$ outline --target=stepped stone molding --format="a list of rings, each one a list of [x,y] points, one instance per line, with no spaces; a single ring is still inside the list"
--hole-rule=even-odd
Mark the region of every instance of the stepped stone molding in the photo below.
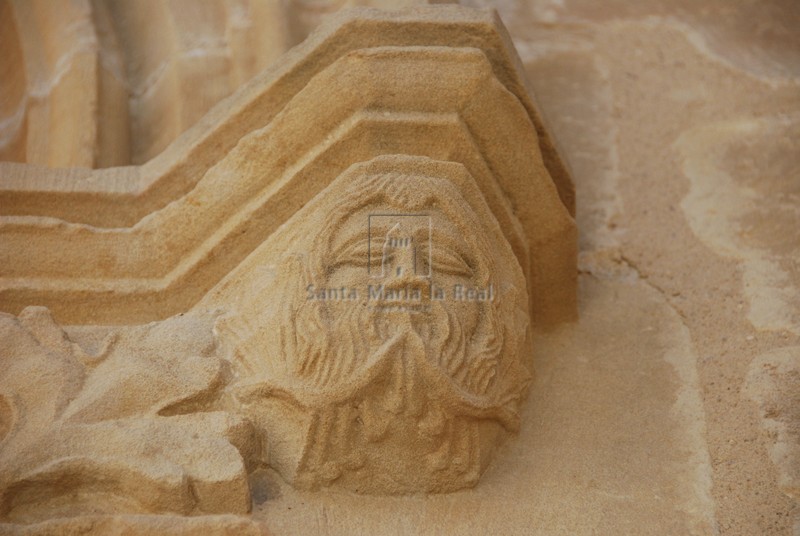
[[[520,77],[521,63],[501,22],[495,13],[452,6],[440,6],[393,12],[367,9],[347,10],[334,14],[307,39],[210,111],[159,155],[140,166],[98,170],[55,170],[0,162],[0,214],[48,216],[99,227],[129,227],[153,211],[185,193],[246,134],[269,123],[286,104],[314,75],[348,51],[379,46],[431,46],[474,47],[484,51],[497,77],[523,104],[536,127],[544,163],[570,213],[574,215],[574,188],[524,80]]]
[[[520,102],[495,77],[499,71],[481,49],[413,46],[364,49],[348,52],[313,77],[266,126],[247,135],[184,195],[129,228],[102,229],[84,225],[58,223],[48,219],[6,217],[0,220],[1,300],[4,309],[13,313],[30,304],[47,305],[61,321],[73,323],[106,322],[139,322],[168,317],[191,306],[268,235],[349,164],[378,154],[394,152],[470,160],[483,159],[495,185],[481,183],[488,198],[507,197],[491,202],[495,213],[513,211],[516,216],[504,217],[504,228],[522,227],[526,244],[511,240],[530,284],[531,310],[537,323],[552,324],[574,315],[574,292],[575,226],[537,152],[537,133]],[[428,141],[446,120],[465,131],[443,155]],[[317,106],[330,93],[342,95],[328,106]],[[440,77],[441,68],[459,70],[458,77]],[[403,69],[414,69],[415,77],[403,77]],[[23,247],[30,253],[26,257],[13,254]],[[307,116],[313,110],[315,121],[309,125]],[[430,89],[421,95],[419,85]]]

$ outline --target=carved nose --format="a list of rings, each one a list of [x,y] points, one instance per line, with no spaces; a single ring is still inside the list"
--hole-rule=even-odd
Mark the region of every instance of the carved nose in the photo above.
[[[416,276],[412,274],[404,274],[404,275],[387,278],[384,283],[384,289],[391,292],[395,296],[399,296],[401,302],[418,303],[430,300],[430,282],[427,278]]]
[[[382,271],[384,277],[395,277],[412,276],[418,274],[418,244],[414,237],[412,230],[409,230],[403,223],[398,222],[387,232],[385,241],[383,246]]]

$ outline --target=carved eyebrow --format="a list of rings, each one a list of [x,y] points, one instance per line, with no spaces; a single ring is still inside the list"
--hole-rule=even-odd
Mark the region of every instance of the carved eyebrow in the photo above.
[[[330,253],[330,267],[333,267],[346,264],[359,266],[366,265],[369,256],[369,262],[380,262],[383,257],[383,253],[382,242],[375,238],[385,236],[391,231],[391,225],[384,224],[371,227],[374,233],[371,249],[370,246],[369,237],[364,233],[357,233],[347,238],[344,242],[337,246]],[[413,233],[423,236],[426,241],[428,240],[427,234],[427,230],[421,231],[418,230]]]

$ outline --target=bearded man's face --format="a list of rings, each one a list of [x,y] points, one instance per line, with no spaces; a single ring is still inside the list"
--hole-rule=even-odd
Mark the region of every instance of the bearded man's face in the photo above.
[[[489,259],[481,255],[479,239],[467,240],[441,212],[430,213],[427,226],[403,221],[404,215],[373,222],[366,237],[363,222],[383,207],[370,207],[352,214],[329,243],[317,246],[324,254],[312,263],[313,287],[318,294],[302,303],[297,310],[295,335],[297,341],[295,374],[316,392],[330,392],[327,403],[317,409],[318,423],[307,440],[308,452],[297,478],[311,488],[331,480],[361,492],[393,490],[400,492],[420,490],[443,491],[475,484],[494,444],[506,425],[504,402],[494,395],[509,395],[496,377],[503,372],[504,327],[497,321]],[[483,292],[481,300],[474,294],[468,300],[467,291]]]
[[[487,208],[474,194],[470,205],[451,181],[432,177],[389,175],[354,176],[319,207],[310,207],[302,227],[286,228],[285,253],[264,268],[272,274],[270,286],[254,296],[240,296],[251,307],[257,303],[259,315],[230,316],[221,325],[234,342],[235,406],[245,412],[266,435],[269,464],[296,487],[310,489],[332,485],[363,493],[452,492],[475,484],[501,439],[518,428],[520,402],[531,376],[524,362],[530,340],[526,286],[519,263]]]

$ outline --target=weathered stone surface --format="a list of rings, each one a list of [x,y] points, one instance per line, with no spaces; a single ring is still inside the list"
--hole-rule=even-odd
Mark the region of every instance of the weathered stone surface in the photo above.
[[[800,347],[789,347],[773,350],[754,359],[743,391],[759,405],[763,425],[772,440],[770,455],[779,472],[779,485],[782,491],[796,500],[800,500]]]
[[[54,167],[105,167],[143,164],[156,156],[218,103],[299,43],[320,23],[323,16],[356,2],[313,3],[272,0],[129,2],[80,0],[67,3],[5,0],[0,4],[4,55],[0,60],[0,90],[5,96],[0,113],[0,159]],[[392,3],[397,8],[426,2],[407,0]],[[389,2],[361,0],[358,4],[380,6]]]
[[[263,522],[232,515],[213,515],[196,517],[137,515],[104,516],[96,515],[69,518],[60,518],[29,525],[18,525],[0,524],[0,531],[4,534],[24,536],[98,536],[119,535],[188,536],[198,534],[213,536],[266,536],[270,534]]]
[[[800,286],[796,264],[800,235],[797,230],[798,143],[795,112],[800,104],[797,73],[800,57],[797,34],[791,30],[800,20],[796,2],[747,3],[675,1],[604,2],[569,0],[502,3],[502,11],[541,106],[557,139],[566,141],[564,155],[572,167],[579,200],[577,215],[582,262],[615,277],[627,277],[620,267],[630,266],[664,295],[689,330],[697,353],[701,395],[705,410],[717,529],[723,535],[795,534],[800,528],[797,502],[780,490],[781,471],[769,454],[776,441],[762,427],[762,410],[743,389],[759,355],[800,344],[793,319],[798,301],[792,299]]]
[[[60,512],[70,515],[106,512],[247,513],[251,506],[243,453],[252,454],[257,450],[249,422],[223,412],[195,412],[213,399],[222,382],[222,362],[214,355],[215,343],[211,322],[189,317],[176,317],[160,324],[109,331],[98,354],[89,354],[56,325],[45,308],[27,308],[18,319],[4,314],[0,320],[4,344],[0,377],[3,412],[3,433],[0,454],[0,517],[20,523],[46,519]]]
[[[583,300],[578,323],[536,338],[535,360],[537,376],[521,414],[520,438],[505,445],[475,488],[451,495],[395,497],[363,497],[331,492],[302,493],[282,484],[273,474],[261,476],[279,490],[254,509],[254,516],[268,519],[273,532],[289,534],[327,533],[480,534],[714,534],[714,504],[710,497],[711,473],[704,437],[703,408],[697,387],[696,356],[687,329],[663,297],[628,269],[620,268],[627,281],[587,275],[582,278]]]

